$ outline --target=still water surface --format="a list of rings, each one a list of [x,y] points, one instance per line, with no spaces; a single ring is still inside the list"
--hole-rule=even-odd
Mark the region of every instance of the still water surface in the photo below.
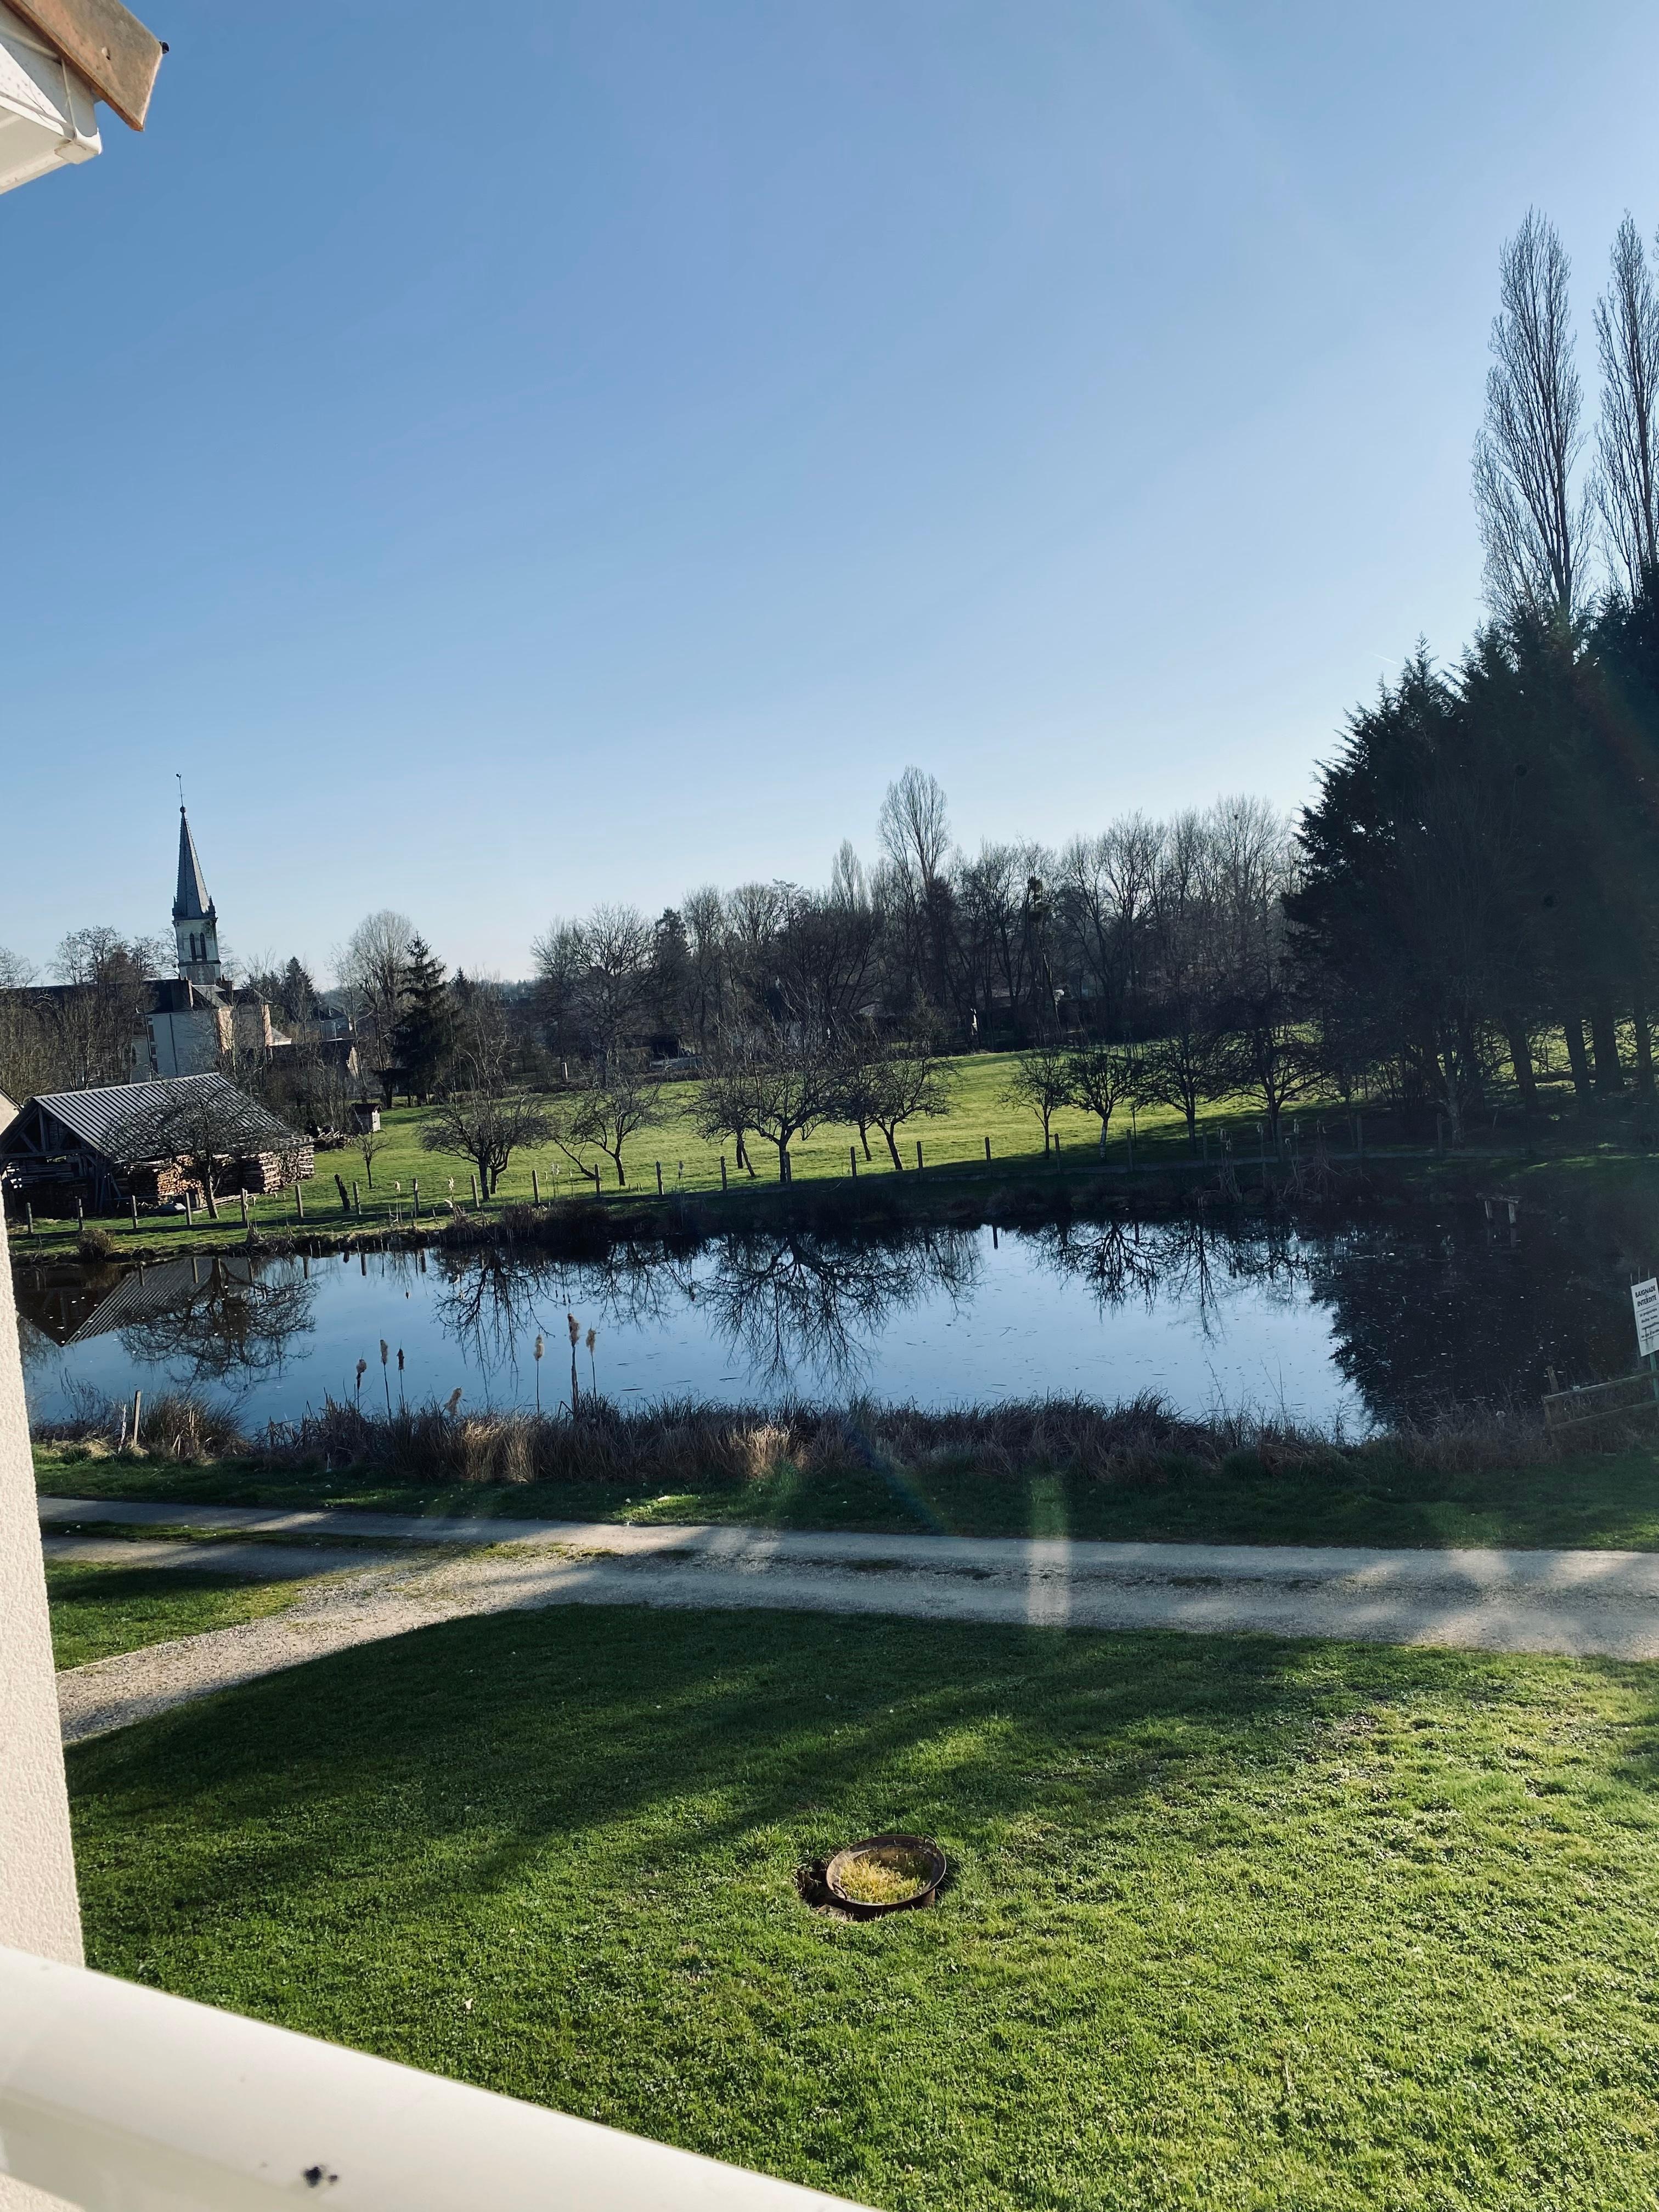
[[[1565,1382],[1620,1372],[1633,1364],[1624,1279],[1552,1230],[1487,1225],[1478,1209],[1309,1231],[1221,1231],[1192,1222],[1076,1222],[1019,1231],[955,1231],[858,1241],[802,1235],[714,1239],[690,1252],[629,1249],[582,1263],[429,1253],[313,1260],[182,1260],[122,1273],[59,1267],[19,1273],[27,1387],[36,1419],[67,1414],[81,1399],[193,1384],[260,1425],[354,1394],[360,1358],[365,1403],[444,1398],[459,1387],[469,1409],[562,1403],[572,1387],[568,1315],[579,1324],[578,1383],[626,1403],[681,1395],[726,1401],[864,1395],[932,1406],[1063,1393],[1111,1400],[1151,1390],[1185,1412],[1253,1408],[1364,1429],[1431,1404],[1538,1392],[1552,1364]]]

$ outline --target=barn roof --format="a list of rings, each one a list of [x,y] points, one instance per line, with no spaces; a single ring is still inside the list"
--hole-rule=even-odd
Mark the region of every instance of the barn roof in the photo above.
[[[301,1141],[287,1125],[220,1074],[206,1073],[37,1096],[27,1103],[50,1114],[84,1145],[118,1166],[129,1166],[177,1149],[185,1131],[169,1139],[167,1129],[185,1108],[209,1109],[214,1117],[213,1150],[228,1153],[240,1147],[249,1152],[282,1149]],[[17,1133],[27,1115],[27,1107],[7,1134]]]

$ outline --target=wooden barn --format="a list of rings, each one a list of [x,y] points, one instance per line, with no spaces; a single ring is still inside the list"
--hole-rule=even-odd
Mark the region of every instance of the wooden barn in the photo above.
[[[61,1215],[71,1212],[77,1200],[88,1212],[114,1211],[134,1199],[146,1205],[204,1196],[209,1182],[216,1194],[275,1192],[315,1173],[313,1145],[222,1076],[205,1073],[32,1097],[0,1134],[0,1190],[14,1209],[26,1202]]]

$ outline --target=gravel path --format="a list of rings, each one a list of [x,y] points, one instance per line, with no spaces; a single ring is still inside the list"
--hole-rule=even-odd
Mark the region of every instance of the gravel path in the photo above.
[[[185,1571],[246,1576],[258,1580],[313,1577],[391,1563],[397,1554],[341,1545],[134,1539],[46,1534],[42,1537],[43,1555],[51,1562],[142,1568],[165,1567]]]
[[[1645,1659],[1659,1657],[1659,1553],[1401,1550],[1103,1543],[612,1524],[434,1521],[325,1510],[296,1515],[232,1509],[43,1498],[46,1521],[225,1529],[245,1539],[224,1544],[46,1534],[52,1555],[222,1567],[276,1577],[330,1574],[295,1607],[275,1616],[92,1663],[58,1677],[65,1741],[99,1735],[190,1699],[328,1653],[465,1615],[563,1603],[784,1609],[1084,1628],[1261,1633]],[[253,1534],[403,1540],[401,1554],[374,1559],[339,1544],[246,1540]],[[433,1560],[417,1547],[471,1541],[495,1548]]]

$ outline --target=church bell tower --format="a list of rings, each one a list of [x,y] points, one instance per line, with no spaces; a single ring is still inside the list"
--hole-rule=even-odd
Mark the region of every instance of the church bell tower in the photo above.
[[[182,802],[181,805],[177,890],[173,909],[179,975],[204,992],[215,991],[223,980],[216,933],[216,910],[208,893]]]

